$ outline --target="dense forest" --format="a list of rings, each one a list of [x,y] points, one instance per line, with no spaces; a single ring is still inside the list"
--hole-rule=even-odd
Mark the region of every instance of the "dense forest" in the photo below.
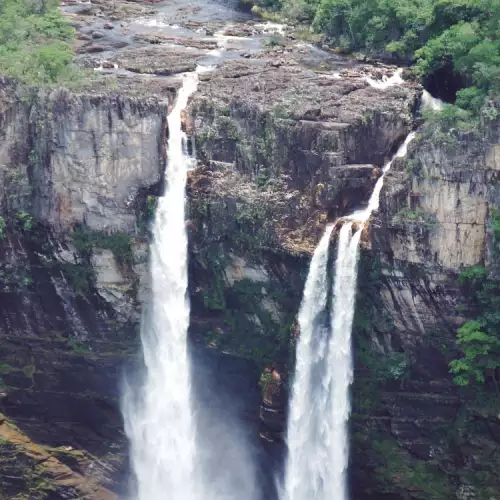
[[[59,11],[59,2],[55,0],[1,0],[0,5],[0,74],[13,77],[22,82],[33,84],[68,83],[79,78],[80,73],[72,63],[73,53],[71,42],[74,38],[75,31]]]
[[[362,51],[374,56],[389,57],[412,64],[416,75],[428,83],[438,76],[441,86],[451,79],[451,95],[442,94],[452,102],[456,98],[455,104],[462,110],[477,115],[489,94],[500,92],[500,0],[494,0],[314,0],[257,0],[260,8],[277,11],[292,23],[302,22],[311,26],[311,30],[323,34],[327,43],[343,52]],[[461,110],[453,110],[463,118],[467,118]]]

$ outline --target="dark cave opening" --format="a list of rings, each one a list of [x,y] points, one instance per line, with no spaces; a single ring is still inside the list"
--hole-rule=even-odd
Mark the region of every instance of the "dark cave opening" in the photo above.
[[[458,73],[453,70],[451,61],[440,68],[424,79],[424,87],[432,96],[440,99],[445,102],[452,104],[455,103],[457,92],[466,87],[463,77]]]

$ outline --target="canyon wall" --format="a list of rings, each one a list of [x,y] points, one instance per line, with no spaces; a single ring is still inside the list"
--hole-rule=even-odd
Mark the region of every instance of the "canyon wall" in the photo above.
[[[124,366],[137,365],[140,304],[147,296],[148,229],[165,166],[166,117],[169,98],[120,96],[111,92],[21,91],[8,81],[2,81],[0,97],[1,306],[0,395],[0,490],[6,498],[114,498],[126,489],[126,447],[119,410],[119,388]],[[381,91],[367,85],[363,68],[337,76],[286,64],[263,65],[233,62],[204,75],[186,115],[185,126],[195,142],[199,166],[188,174],[189,269],[193,350],[241,412],[249,427],[262,436],[262,461],[270,487],[282,460],[288,386],[298,328],[296,318],[310,257],[326,223],[366,203],[384,164],[415,125],[420,87],[411,83]],[[470,135],[422,127],[405,160],[396,161],[386,178],[379,210],[363,238],[354,339],[356,366],[351,429],[353,498],[419,499],[492,498],[498,487],[500,425],[494,390],[489,386],[460,389],[452,382],[447,363],[457,355],[456,330],[466,320],[468,296],[459,279],[465,268],[485,265],[492,281],[499,275],[493,220],[500,198],[498,185],[500,124],[492,119]],[[195,388],[202,394],[205,369],[195,373]]]
[[[124,361],[137,353],[137,332],[140,314],[139,291],[147,281],[146,194],[158,189],[164,171],[167,103],[154,98],[143,99],[56,90],[20,90],[9,81],[2,81],[0,164],[0,199],[2,228],[0,240],[0,334],[3,340],[0,355],[0,408],[2,424],[0,428],[1,498],[116,498],[115,493],[127,485],[122,474],[126,449],[119,409],[119,388]]]

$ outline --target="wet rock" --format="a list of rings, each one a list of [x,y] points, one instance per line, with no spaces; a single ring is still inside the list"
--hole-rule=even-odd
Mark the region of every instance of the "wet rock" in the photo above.
[[[75,14],[83,16],[88,16],[93,15],[94,11],[92,6],[86,6],[83,6],[75,10]]]
[[[236,25],[236,26],[228,28],[224,30],[223,35],[226,36],[230,36],[247,37],[252,36],[254,31],[251,27],[243,25]]]
[[[83,47],[78,50],[79,53],[93,53],[104,52],[107,48],[101,45],[88,45]]]
[[[168,43],[204,50],[212,50],[217,48],[218,44],[216,40],[210,39],[204,39],[188,37],[179,37],[163,35],[143,33],[138,33],[133,37],[137,40],[144,41],[153,44],[163,44]]]
[[[77,35],[77,39],[79,40],[86,41],[91,41],[93,37],[84,33],[78,33]]]
[[[105,35],[101,32],[97,31],[93,31],[91,34],[91,38],[95,39],[99,39],[104,37]]]
[[[111,23],[105,23],[103,26],[103,28],[107,30],[111,30],[115,28],[114,27]]]
[[[117,39],[115,40],[110,40],[108,43],[109,48],[116,49],[121,49],[128,46],[129,45],[128,41],[127,41],[123,39]]]
[[[202,55],[202,52],[192,51],[186,51],[179,48],[171,48],[163,47],[149,46],[135,49],[131,49],[123,51],[110,59],[121,67],[136,73],[141,73],[161,75],[171,75],[195,70],[197,65],[196,58]]]

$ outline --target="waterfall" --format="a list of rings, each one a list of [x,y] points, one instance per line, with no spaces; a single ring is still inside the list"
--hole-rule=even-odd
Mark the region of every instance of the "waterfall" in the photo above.
[[[371,86],[379,90],[383,90],[392,86],[399,85],[405,82],[402,78],[402,72],[404,71],[400,68],[395,71],[393,75],[390,77],[383,75],[382,79],[378,80],[367,77],[366,78],[367,83]]]
[[[283,500],[348,500],[346,476],[348,461],[348,422],[350,410],[349,388],[353,377],[351,346],[351,336],[355,307],[359,245],[363,230],[373,211],[378,210],[380,195],[385,176],[395,159],[406,155],[408,145],[416,134],[410,133],[393,158],[384,166],[382,176],[378,179],[366,208],[341,219],[343,223],[339,233],[330,311],[330,321],[325,323],[324,313],[327,308],[327,263],[328,243],[332,229],[328,227],[316,250],[312,259],[299,315],[300,337],[297,349],[297,365],[291,401],[287,435],[288,449]]]
[[[166,190],[163,197],[159,199],[153,227],[153,241],[150,248],[151,284],[151,299],[148,309],[143,314],[141,332],[145,369],[144,381],[138,392],[132,391],[129,385],[125,387],[123,406],[126,433],[130,441],[132,467],[136,481],[136,500],[164,500],[167,496],[173,500],[191,500],[202,498],[197,488],[195,465],[196,454],[194,417],[190,398],[191,392],[190,369],[186,340],[189,321],[189,303],[187,297],[187,237],[185,227],[185,188],[188,169],[192,161],[187,152],[186,137],[181,128],[181,112],[187,105],[190,95],[197,89],[198,73],[190,73],[185,76],[174,107],[168,117],[169,132],[166,175]]]
[[[328,286],[327,269],[329,241],[334,225],[329,225],[326,230],[312,258],[298,317],[300,332],[300,338],[297,348],[296,370],[290,409],[288,428],[288,446],[289,450],[285,481],[285,494],[287,500],[304,500],[318,498],[314,495],[322,486],[321,482],[327,474],[329,445],[328,426],[323,425],[325,416],[330,410],[327,391],[322,390],[328,374],[325,369],[327,354],[326,322],[321,316],[327,305]]]
[[[438,98],[432,96],[428,91],[424,89],[422,94],[421,101],[421,108],[425,111],[431,111],[436,112],[441,111],[444,107],[445,103]]]

